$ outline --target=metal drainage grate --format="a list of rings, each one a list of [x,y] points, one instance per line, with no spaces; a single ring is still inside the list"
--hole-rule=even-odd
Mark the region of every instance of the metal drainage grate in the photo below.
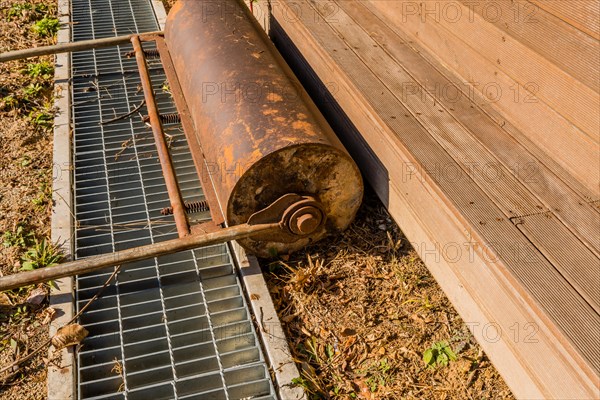
[[[218,245],[124,265],[117,278],[81,317],[80,322],[90,333],[77,355],[79,399],[99,398],[156,399],[162,398],[253,399],[276,399],[273,387],[242,291],[228,245]],[[72,78],[74,163],[75,255],[79,258],[157,242],[177,237],[174,220],[160,212],[169,202],[150,130],[143,122],[141,114],[109,122],[140,105],[143,99],[135,59],[126,57],[133,47],[126,46],[74,53],[72,57]],[[158,26],[149,0],[72,0],[73,41],[157,30]],[[185,138],[178,123],[165,125],[165,132],[170,136],[172,156],[185,201],[200,201],[204,198]],[[76,280],[76,303],[78,310],[97,292],[114,270],[108,269],[96,273],[79,276]],[[159,62],[152,59],[149,64],[160,110],[164,114],[176,112],[165,84],[166,79]],[[198,220],[210,220],[209,211],[200,211],[191,216]]]

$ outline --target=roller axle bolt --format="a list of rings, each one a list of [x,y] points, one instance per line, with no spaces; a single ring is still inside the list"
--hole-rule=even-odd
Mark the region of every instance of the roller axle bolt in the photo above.
[[[290,230],[295,234],[305,236],[303,235],[308,235],[316,231],[321,225],[323,221],[323,214],[320,209],[312,205],[306,205],[293,211],[288,224]]]
[[[305,235],[313,232],[319,225],[319,220],[310,214],[304,214],[297,218],[296,223],[298,231]]]

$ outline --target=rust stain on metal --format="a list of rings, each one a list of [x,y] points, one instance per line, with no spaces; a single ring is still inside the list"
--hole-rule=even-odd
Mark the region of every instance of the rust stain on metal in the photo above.
[[[182,198],[177,181],[167,143],[166,142],[152,86],[152,84],[148,70],[143,48],[139,37],[134,35],[131,39],[134,50],[139,71],[149,118],[156,146],[157,151],[175,220],[177,231],[180,237],[186,237],[189,233],[189,227]]]
[[[256,26],[239,3],[233,0],[216,2],[178,1],[168,16],[165,38],[178,80],[195,126],[195,139],[201,144],[208,171],[228,226],[246,223],[254,213],[265,208],[285,194],[310,195],[321,205],[324,213],[324,224],[311,234],[288,243],[250,238],[239,240],[242,245],[259,256],[270,256],[295,251],[331,232],[342,230],[351,222],[362,200],[362,181],[358,169],[328,126],[322,123],[298,81],[286,72],[274,47]],[[301,231],[315,224],[311,217],[302,217],[296,228]]]
[[[181,123],[181,118],[179,114],[177,113],[169,113],[165,114],[160,114],[159,117],[160,119],[163,124],[176,124]],[[146,115],[142,117],[142,121],[146,123],[150,123],[150,117]]]
[[[197,235],[214,232],[215,232],[220,230],[224,228],[219,224],[216,224],[212,221],[208,221],[208,222],[197,224],[192,225],[190,229],[192,234]]]
[[[203,189],[204,195],[208,203],[212,219],[215,224],[222,224],[224,220],[222,209],[218,201],[214,188],[207,170],[208,170],[207,163],[201,146],[195,133],[194,123],[191,117],[190,111],[184,97],[170,54],[163,37],[156,38],[156,44],[160,54],[164,70],[170,85],[171,92],[178,111],[183,129],[186,136],[195,166]]]
[[[227,2],[206,4],[178,2],[170,15],[171,26],[175,26],[173,36],[180,36],[186,40],[174,40],[171,48],[176,56],[174,61],[161,32],[129,37],[135,50],[126,55],[136,57],[148,114],[143,121],[150,122],[171,204],[160,212],[164,215],[174,214],[180,238],[190,233],[186,212],[210,210],[214,224],[241,225],[274,206],[281,206],[280,198],[299,196],[302,207],[286,211],[289,220],[284,229],[294,238],[277,236],[242,240],[241,244],[258,255],[293,252],[328,233],[343,229],[350,223],[362,199],[362,180],[358,169],[320,115],[314,115],[316,109],[293,76],[287,74],[274,48],[254,24],[238,2]],[[207,200],[197,204],[183,203],[165,138],[162,124],[182,121]],[[159,115],[145,58],[161,56],[179,114]],[[141,42],[156,41],[157,50],[144,50]],[[200,17],[199,24],[189,22],[195,17]]]
[[[184,202],[184,206],[186,213],[195,213],[200,212],[209,211],[209,206],[207,201],[201,200],[202,201]],[[169,215],[173,214],[173,207],[166,207],[161,210],[161,215]]]

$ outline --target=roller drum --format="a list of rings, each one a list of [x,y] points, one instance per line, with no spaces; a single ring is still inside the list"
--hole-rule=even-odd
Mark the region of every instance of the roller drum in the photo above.
[[[315,232],[292,243],[280,243],[275,240],[240,239],[240,244],[258,256],[270,256],[293,252],[331,233],[345,229],[353,219],[362,199],[363,187],[359,170],[265,34],[247,12],[246,8],[235,0],[213,1],[190,0],[176,2],[167,19],[165,38],[187,103],[195,125],[196,134],[207,162],[206,170],[198,172],[210,174],[227,224],[231,226],[247,222],[252,214],[266,207],[285,194],[311,195],[321,203],[326,216],[326,223]]]

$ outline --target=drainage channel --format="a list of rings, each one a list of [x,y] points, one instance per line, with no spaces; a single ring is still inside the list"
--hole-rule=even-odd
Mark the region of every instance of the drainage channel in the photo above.
[[[251,399],[275,399],[276,395],[236,270],[234,257],[228,245],[218,245],[124,265],[114,281],[80,318],[80,323],[90,332],[77,354],[78,399],[157,399],[162,398]],[[142,104],[143,96],[135,59],[127,56],[133,46],[124,46],[74,53],[71,58],[72,84],[73,168],[75,231],[75,257],[81,258],[177,238],[173,217],[161,215],[161,210],[170,204],[150,130],[143,120],[145,106],[126,118],[119,118]],[[71,0],[72,40],[76,41],[160,30],[150,0]],[[174,118],[164,125],[184,200],[190,202],[205,200],[182,129]],[[114,268],[76,277],[76,312],[98,292]],[[176,112],[160,61],[149,57],[149,66],[160,112],[165,115]],[[190,215],[190,220],[209,221],[209,212],[200,209]]]

